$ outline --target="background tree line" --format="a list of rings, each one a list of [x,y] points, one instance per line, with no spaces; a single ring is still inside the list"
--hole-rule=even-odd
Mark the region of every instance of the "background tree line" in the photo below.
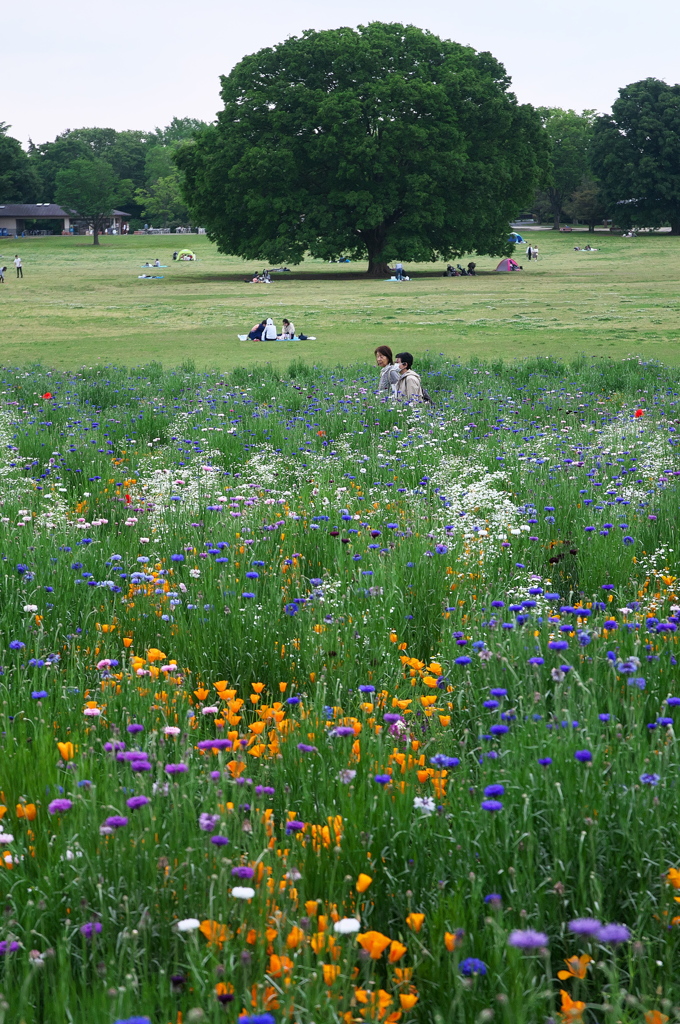
[[[180,172],[173,158],[178,148],[202,128],[206,127],[205,122],[190,118],[174,118],[170,125],[147,132],[136,130],[119,131],[109,128],[81,128],[60,133],[54,140],[36,145],[30,140],[27,151],[8,133],[9,125],[0,122],[0,203],[34,202],[54,202],[78,210],[77,197],[87,194],[90,206],[92,187],[97,186],[97,200],[110,208],[124,204],[124,209],[132,215],[133,229],[147,221],[161,227],[173,227],[191,222],[191,214],[181,194]]]
[[[422,261],[459,256],[466,252],[498,254],[508,251],[507,222],[528,209],[558,230],[563,222],[586,222],[591,230],[606,217],[622,228],[667,226],[680,235],[680,87],[651,78],[623,87],[609,114],[518,105],[505,70],[489,53],[481,53],[413,27],[375,22],[361,28],[309,32],[243,58],[222,81],[223,108],[212,125],[185,117],[153,132],[87,128],[66,131],[52,141],[24,149],[0,122],[0,202],[58,202],[77,210],[79,196],[100,207],[125,204],[135,227],[147,220],[159,227],[201,222],[221,251],[247,258],[299,262],[307,252],[323,259],[368,257],[372,273],[383,274],[393,258]]]

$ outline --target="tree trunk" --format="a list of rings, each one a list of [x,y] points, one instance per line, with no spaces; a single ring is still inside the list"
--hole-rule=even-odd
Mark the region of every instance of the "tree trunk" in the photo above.
[[[560,213],[554,213],[554,220],[552,230],[556,231],[560,231]]]
[[[680,235],[680,220],[671,220],[670,224],[671,228],[671,235]]]
[[[96,221],[93,225],[93,245],[98,247],[99,243],[99,226]]]
[[[560,220],[562,209],[561,196],[554,190],[550,189],[547,193],[553,215],[553,226],[552,230],[559,231],[560,229]]]
[[[382,277],[391,275],[391,269],[383,257],[384,250],[387,237],[387,229],[384,224],[372,229],[364,230],[358,232],[367,249],[368,255],[368,266],[367,275]]]
[[[374,260],[369,255],[369,262],[367,274],[371,276],[382,277],[386,275],[389,277],[392,273],[392,269],[387,262],[380,260]]]
[[[588,225],[588,229],[589,233],[594,233],[595,231],[595,225],[594,221],[590,221]]]

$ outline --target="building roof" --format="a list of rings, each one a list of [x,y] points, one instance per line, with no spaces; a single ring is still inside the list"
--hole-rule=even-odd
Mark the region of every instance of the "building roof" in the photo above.
[[[77,218],[77,214],[72,211],[68,211],[53,202],[43,204],[0,204],[0,217],[15,217],[28,219],[51,218]],[[127,217],[132,215],[119,210],[113,210],[112,215]]]

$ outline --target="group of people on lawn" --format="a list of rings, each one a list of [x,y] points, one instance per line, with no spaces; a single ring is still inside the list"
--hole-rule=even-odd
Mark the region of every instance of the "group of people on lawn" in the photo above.
[[[263,319],[260,323],[253,326],[248,335],[248,339],[254,341],[260,341],[291,340],[295,339],[295,325],[288,319],[284,318],[282,322],[282,332],[279,334],[272,318],[271,317]]]

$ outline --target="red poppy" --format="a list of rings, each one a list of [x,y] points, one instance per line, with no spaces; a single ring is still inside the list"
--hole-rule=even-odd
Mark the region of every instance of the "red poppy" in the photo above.
[[[639,418],[643,416],[644,414],[644,410],[640,408],[636,409],[636,410],[634,414],[635,418]]]
[[[48,392],[47,392],[42,395],[43,400],[48,400],[52,398],[53,397],[52,393]]]
[[[131,503],[131,496],[127,493],[124,495],[126,503],[129,504]]]

